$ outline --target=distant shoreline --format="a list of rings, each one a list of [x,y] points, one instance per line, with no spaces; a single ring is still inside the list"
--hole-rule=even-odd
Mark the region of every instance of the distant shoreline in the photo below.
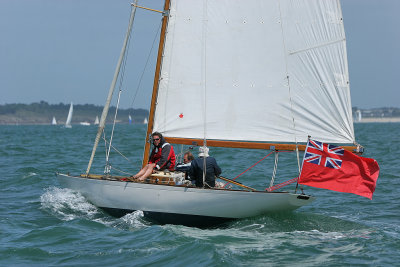
[[[377,117],[373,117],[371,118],[362,118],[361,121],[354,122],[357,123],[385,123],[389,122],[394,123],[400,122],[400,117],[383,117],[379,118]]]
[[[400,121],[400,117],[389,117],[379,118],[374,117],[370,118],[362,118],[361,121],[354,121],[354,123],[399,123]],[[0,125],[51,125],[51,123],[29,122],[9,122],[5,123],[0,121]],[[117,124],[129,124],[126,122],[117,122]],[[139,125],[144,123],[140,123],[134,122],[131,124]],[[63,124],[65,123],[61,122],[60,123],[56,125],[65,125]],[[73,125],[79,125],[79,123],[73,123]],[[107,124],[111,124],[111,122],[107,122]],[[90,124],[93,125],[95,124]]]

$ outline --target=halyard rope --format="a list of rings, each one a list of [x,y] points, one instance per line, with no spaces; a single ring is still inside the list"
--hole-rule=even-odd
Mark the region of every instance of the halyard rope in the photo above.
[[[298,177],[297,177],[295,178],[294,178],[290,180],[284,182],[271,187],[265,189],[266,191],[271,192],[275,190],[283,187],[290,184],[298,181]]]

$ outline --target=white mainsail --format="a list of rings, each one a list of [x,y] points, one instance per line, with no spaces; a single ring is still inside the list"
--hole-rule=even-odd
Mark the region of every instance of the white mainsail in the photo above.
[[[73,103],[71,102],[67,118],[66,122],[65,127],[69,128],[73,127],[71,125],[71,123],[73,112]]]
[[[54,125],[57,125],[57,122],[55,117],[53,115],[52,123],[50,124]]]
[[[161,132],[167,137],[198,138],[221,140],[292,142],[306,142],[309,135],[318,140],[331,143],[353,143],[355,139],[353,126],[344,28],[339,0],[294,0],[249,0],[244,2],[223,0],[172,0],[162,66],[153,130]]]
[[[94,122],[94,125],[98,125],[99,123],[99,119],[97,115]]]

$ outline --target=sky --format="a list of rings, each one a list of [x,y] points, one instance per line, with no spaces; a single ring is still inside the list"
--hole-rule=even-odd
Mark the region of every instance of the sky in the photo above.
[[[13,103],[27,103],[45,101],[51,104],[66,103],[104,105],[122,46],[128,24],[131,0],[0,0],[0,104]],[[352,105],[359,108],[400,107],[400,89],[398,84],[400,55],[400,0],[341,0],[347,43]],[[158,36],[161,19],[161,14],[144,10],[138,10],[135,19],[135,26],[129,50],[129,60],[126,66],[120,106],[124,108],[149,108],[150,99],[154,75],[155,61],[158,45],[152,45]],[[163,0],[141,0],[138,4],[160,10],[163,6]],[[137,85],[142,76],[141,86]]]

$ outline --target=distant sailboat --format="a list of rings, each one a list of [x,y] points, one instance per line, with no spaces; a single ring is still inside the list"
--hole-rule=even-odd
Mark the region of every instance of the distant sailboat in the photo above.
[[[53,115],[52,123],[50,124],[54,125],[57,125],[56,119]]]
[[[71,123],[73,112],[73,103],[71,102],[68,115],[67,118],[65,126],[67,128],[72,128]]]
[[[97,115],[94,123],[94,125],[98,125],[99,123],[99,119]]]
[[[357,114],[356,120],[357,122],[361,122],[362,118],[362,114],[360,110],[357,110],[356,114]]]
[[[90,126],[91,124],[90,123],[85,121],[86,122],[80,122],[80,125],[86,126]]]
[[[132,124],[132,118],[130,114],[129,117],[129,124]]]
[[[147,118],[144,118],[144,122],[142,123],[147,124],[148,124],[148,122]]]

